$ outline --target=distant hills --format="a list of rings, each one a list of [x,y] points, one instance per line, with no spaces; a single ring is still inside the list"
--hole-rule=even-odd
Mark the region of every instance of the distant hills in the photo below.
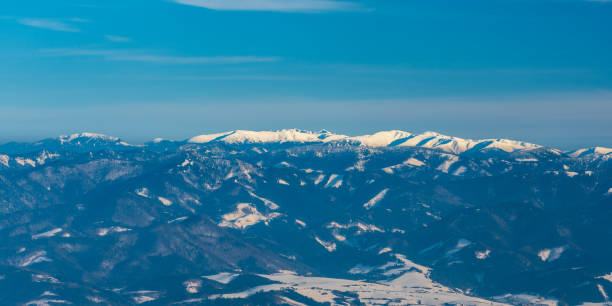
[[[158,139],[142,145],[131,145],[115,137],[89,133],[76,134],[29,143],[0,144],[0,303],[5,304],[222,304],[282,304],[286,305],[343,304],[557,304],[607,303],[612,290],[612,225],[612,149],[597,147],[566,152],[529,143],[504,139],[470,140],[429,132],[418,134],[392,130],[354,138],[325,131],[312,132],[293,129],[267,132],[238,131],[198,136],[180,141]]]

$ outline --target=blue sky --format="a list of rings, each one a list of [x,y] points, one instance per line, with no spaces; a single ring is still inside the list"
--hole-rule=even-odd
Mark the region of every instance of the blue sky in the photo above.
[[[0,10],[0,141],[37,139],[80,131],[101,132],[139,143],[157,137],[183,139],[197,134],[237,129],[279,129],[284,128],[323,129],[353,135],[393,128],[416,132],[429,130],[469,138],[501,137],[519,139],[562,148],[598,145],[612,146],[612,1],[575,0],[403,0],[365,1],[297,0],[61,0],[50,1],[8,0]]]

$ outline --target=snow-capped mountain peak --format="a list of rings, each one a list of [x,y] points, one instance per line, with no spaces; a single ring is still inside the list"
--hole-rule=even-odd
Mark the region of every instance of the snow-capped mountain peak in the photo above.
[[[189,143],[206,143],[218,141],[230,144],[242,144],[265,143],[308,143],[327,142],[337,140],[342,140],[347,138],[347,136],[333,134],[326,131],[322,131],[318,133],[295,129],[282,129],[284,130],[272,131],[260,131],[238,130],[229,132],[213,134],[208,134],[196,136],[188,140]]]
[[[94,133],[85,132],[81,133],[76,133],[69,135],[62,135],[58,138],[62,144],[68,142],[69,142],[80,139],[93,140],[100,140],[114,142],[119,141],[119,138],[102,134]]]
[[[404,131],[396,130],[391,130],[389,131],[382,131],[371,135],[367,135],[352,137],[349,139],[351,140],[367,146],[376,147],[393,146],[396,142],[401,141],[408,138],[412,136],[413,134]]]
[[[495,139],[473,140],[449,136],[430,131],[419,134],[413,134],[409,132],[398,130],[383,131],[372,134],[352,137],[323,130],[318,133],[295,129],[286,129],[275,131],[257,131],[239,130],[223,133],[199,135],[188,140],[188,142],[201,144],[213,142],[223,142],[229,144],[302,143],[315,143],[346,142],[371,147],[391,147],[395,146],[410,147],[421,147],[441,150],[450,153],[459,154],[471,150],[477,151],[494,149],[509,152],[542,148],[538,145],[524,142],[505,139]]]
[[[584,148],[569,152],[568,155],[572,156],[573,157],[597,157],[612,156],[612,148],[600,147],[593,147],[589,148]]]

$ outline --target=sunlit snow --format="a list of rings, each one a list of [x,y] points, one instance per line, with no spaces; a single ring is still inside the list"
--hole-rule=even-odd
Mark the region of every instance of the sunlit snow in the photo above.
[[[204,278],[209,279],[215,281],[219,283],[226,284],[230,283],[232,280],[238,276],[238,274],[226,272],[222,272],[214,275],[204,276],[203,275]]]
[[[374,196],[374,197],[364,204],[363,205],[364,208],[369,209],[370,209],[379,203],[385,196],[389,190],[389,188],[385,188],[387,189],[384,189]]]

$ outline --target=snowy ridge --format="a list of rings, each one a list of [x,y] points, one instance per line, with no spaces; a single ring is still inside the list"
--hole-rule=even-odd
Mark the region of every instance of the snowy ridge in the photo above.
[[[85,132],[81,133],[77,133],[69,135],[63,135],[59,137],[59,139],[62,144],[68,142],[70,142],[77,139],[83,139],[81,138],[92,140],[96,139],[94,140],[113,141],[111,142],[119,141],[119,138],[102,134],[94,133]]]
[[[588,158],[592,157],[596,158],[603,157],[612,157],[612,148],[600,147],[593,147],[589,148],[585,148],[569,152],[568,155],[578,158]]]
[[[195,136],[187,141],[191,143],[206,143],[215,141],[219,141],[230,144],[268,143],[308,143],[327,142],[337,140],[342,140],[347,138],[347,136],[341,135],[337,135],[324,131],[317,133],[294,129],[284,129],[286,130],[272,131],[258,131],[238,130],[229,132],[206,135]]]
[[[324,130],[318,133],[294,129],[286,129],[275,131],[253,131],[239,130],[223,133],[201,135],[191,138],[187,142],[201,144],[215,142],[221,142],[229,144],[301,143],[319,143],[342,142],[371,147],[392,147],[396,146],[409,147],[419,147],[437,149],[447,152],[458,154],[472,150],[496,149],[508,152],[541,148],[541,146],[525,142],[503,139],[494,139],[474,140],[448,136],[433,132],[426,132],[422,134],[413,134],[408,132],[396,130],[379,132],[375,134],[351,137],[346,135],[334,134]]]
[[[283,129],[274,131],[261,131],[237,130],[219,133],[197,135],[182,142],[185,143],[199,144],[222,143],[234,145],[243,144],[292,144],[341,143],[374,148],[387,147],[416,147],[440,150],[447,153],[457,154],[495,150],[509,153],[539,149],[544,147],[533,143],[499,138],[495,139],[467,139],[445,135],[430,131],[419,134],[398,130],[381,131],[370,135],[352,136],[332,133],[326,130],[315,132],[297,129]],[[88,145],[95,147],[103,147],[107,145],[129,147],[143,147],[147,145],[135,145],[124,142],[120,138],[96,133],[85,132],[66,135],[30,144],[36,146],[45,145],[50,140],[59,142],[60,145],[75,145],[79,146]],[[565,152],[549,148],[552,153],[559,154],[564,153],[573,158],[602,159],[606,160],[612,157],[612,148],[600,147],[589,147]],[[8,155],[0,155],[0,164],[8,167],[11,159]],[[150,143],[157,144],[165,140],[161,138],[156,138]],[[18,160],[19,164],[30,164],[24,160]]]

